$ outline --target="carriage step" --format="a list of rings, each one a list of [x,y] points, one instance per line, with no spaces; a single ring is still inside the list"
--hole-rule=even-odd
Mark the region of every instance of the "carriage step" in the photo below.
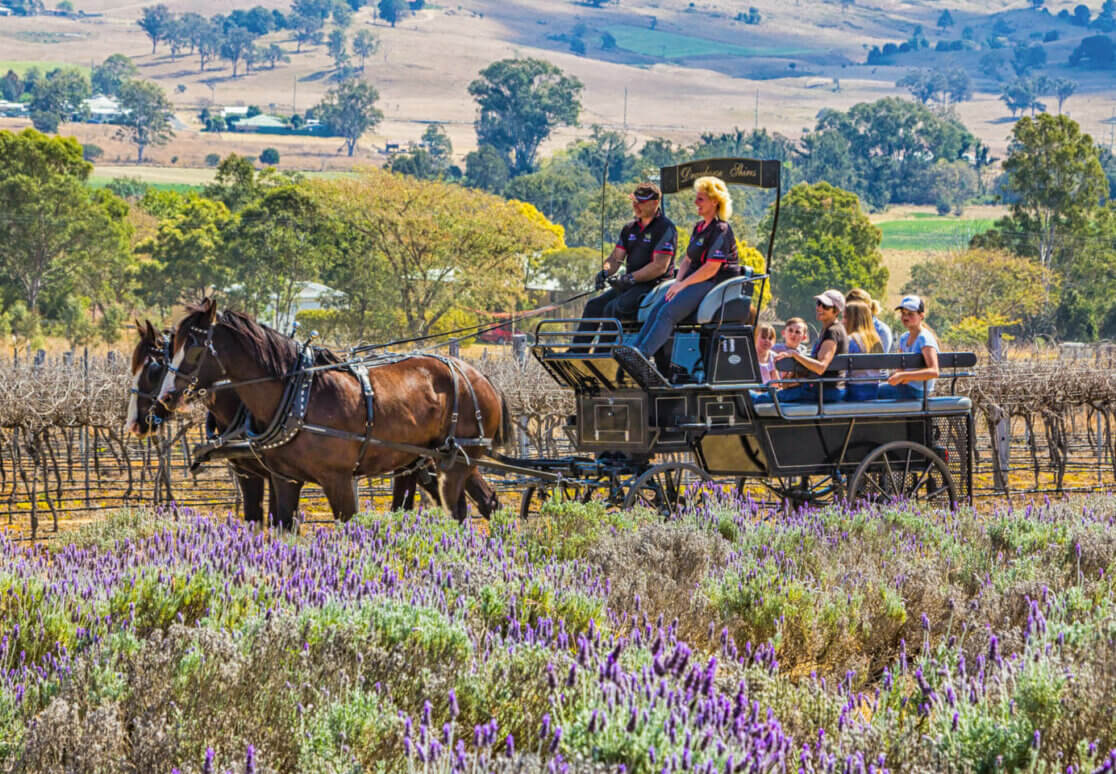
[[[653,363],[648,360],[636,348],[626,345],[619,345],[612,348],[612,356],[636,382],[645,390],[670,388],[671,384],[658,370]]]

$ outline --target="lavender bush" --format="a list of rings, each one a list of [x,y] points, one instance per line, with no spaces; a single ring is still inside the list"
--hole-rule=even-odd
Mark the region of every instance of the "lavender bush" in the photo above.
[[[595,505],[556,504],[527,525],[502,512],[487,529],[458,527],[438,513],[368,514],[344,526],[292,537],[252,531],[240,524],[187,511],[121,513],[48,550],[0,541],[0,767],[8,771],[319,772],[653,772],[1112,771],[1116,765],[1116,607],[1112,586],[1115,505],[1100,499],[1002,509],[994,514],[921,512],[904,507],[804,511],[787,517],[734,499],[717,499],[665,521],[643,511],[609,513]]]

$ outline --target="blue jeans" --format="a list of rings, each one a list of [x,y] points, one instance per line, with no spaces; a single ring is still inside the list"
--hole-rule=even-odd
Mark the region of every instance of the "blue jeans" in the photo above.
[[[665,297],[659,300],[651,310],[633,345],[637,349],[646,357],[650,358],[662,348],[671,336],[677,324],[695,311],[704,297],[717,283],[711,280],[688,286],[680,291],[668,302]]]
[[[877,399],[880,388],[879,384],[874,382],[850,382],[847,387],[845,397],[845,401],[868,401]]]
[[[807,384],[777,390],[776,394],[780,403],[816,403],[818,398],[817,385]],[[845,389],[828,386],[824,389],[823,402],[837,402],[843,400],[845,395]],[[769,392],[752,391],[753,404],[771,403],[775,401]]]
[[[903,384],[896,386],[884,383],[880,385],[878,392],[878,398],[890,400],[917,400],[921,401],[923,398],[923,390],[922,386],[916,387],[910,384]]]

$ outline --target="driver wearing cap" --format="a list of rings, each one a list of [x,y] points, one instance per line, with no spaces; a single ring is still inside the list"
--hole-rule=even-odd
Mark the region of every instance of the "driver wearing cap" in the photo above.
[[[661,213],[661,191],[654,183],[642,183],[630,194],[635,218],[623,227],[616,245],[596,278],[596,289],[603,289],[607,283],[612,285],[611,289],[587,301],[582,317],[588,319],[579,325],[578,331],[592,332],[598,328],[598,324],[587,320],[595,318],[635,319],[643,297],[671,272],[678,237],[674,224]],[[591,336],[578,336],[573,343],[585,345],[591,340]],[[621,264],[625,264],[625,272],[613,278]]]

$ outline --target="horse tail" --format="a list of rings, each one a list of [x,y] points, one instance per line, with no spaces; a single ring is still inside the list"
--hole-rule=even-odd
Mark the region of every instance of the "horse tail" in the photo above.
[[[500,399],[501,411],[501,420],[493,439],[494,446],[501,448],[512,442],[514,433],[513,423],[507,397],[501,390],[497,390]]]

